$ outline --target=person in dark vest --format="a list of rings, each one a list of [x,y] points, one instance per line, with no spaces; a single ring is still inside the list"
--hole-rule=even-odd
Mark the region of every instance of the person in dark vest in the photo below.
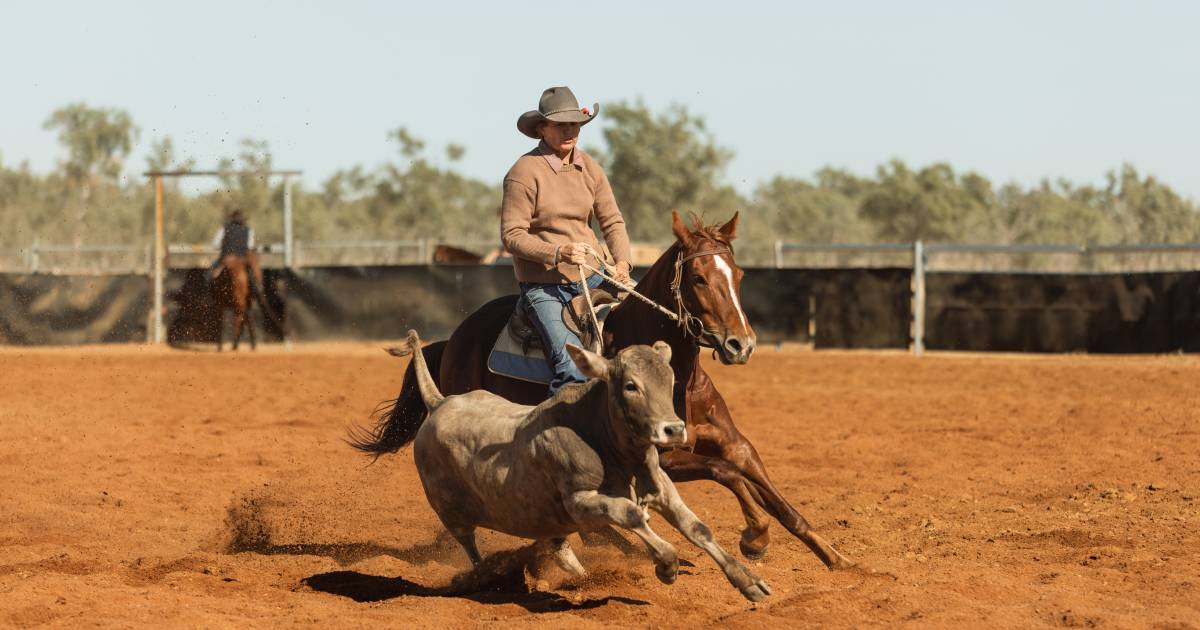
[[[233,256],[246,258],[253,272],[253,279],[255,283],[255,290],[262,285],[262,272],[258,262],[257,253],[255,249],[255,234],[253,229],[247,225],[244,214],[240,209],[235,209],[229,216],[225,224],[215,234],[212,243],[213,248],[218,250],[218,256],[210,268],[209,278],[210,282],[219,275],[226,257]]]

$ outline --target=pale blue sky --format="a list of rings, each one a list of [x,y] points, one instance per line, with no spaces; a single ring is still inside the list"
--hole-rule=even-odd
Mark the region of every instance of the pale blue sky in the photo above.
[[[998,182],[1033,183],[1045,176],[1099,184],[1105,172],[1129,161],[1196,200],[1200,194],[1200,2],[706,2],[689,2],[377,2],[5,2],[0,21],[0,68],[3,72],[0,160],[11,166],[27,159],[37,171],[51,168],[61,151],[42,123],[54,108],[75,101],[127,109],[144,131],[130,170],[140,171],[151,139],[170,134],[183,153],[210,167],[246,136],[269,140],[278,166],[304,169],[310,189],[339,167],[374,166],[397,156],[385,132],[403,124],[428,141],[440,161],[445,142],[458,142],[469,149],[460,168],[469,174],[496,182],[530,142],[515,131],[515,120],[550,85],[569,84],[585,103],[642,98],[655,109],[677,101],[704,117],[719,142],[737,152],[726,179],[743,191],[776,174],[808,176],[827,163],[865,174],[894,156],[916,165],[945,160],[961,171],[975,170]],[[582,145],[599,143],[598,129],[586,128]]]

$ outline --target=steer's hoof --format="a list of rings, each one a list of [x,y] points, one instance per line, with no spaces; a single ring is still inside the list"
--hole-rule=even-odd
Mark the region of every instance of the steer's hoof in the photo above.
[[[672,584],[676,581],[678,573],[678,563],[676,562],[656,565],[655,572],[659,580],[665,584]]]

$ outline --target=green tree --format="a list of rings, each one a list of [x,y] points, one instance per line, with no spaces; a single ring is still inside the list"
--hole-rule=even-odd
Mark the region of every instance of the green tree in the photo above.
[[[716,144],[707,131],[702,117],[691,115],[685,107],[677,105],[658,115],[653,114],[644,103],[631,104],[620,102],[606,106],[603,135],[607,149],[599,155],[627,223],[629,234],[633,240],[665,240],[670,238],[669,213],[673,210],[721,210],[714,207],[721,199],[730,200],[731,189],[721,187],[717,180],[732,156],[730,151]],[[727,208],[729,215],[736,208]]]
[[[1124,240],[1152,243],[1167,243],[1194,242],[1200,239],[1200,214],[1194,204],[1183,199],[1169,187],[1150,176],[1141,178],[1133,166],[1126,164],[1117,172],[1107,173],[1108,184],[1104,194],[1108,211],[1124,228]]]
[[[857,201],[833,187],[816,186],[802,180],[778,176],[756,188],[750,207],[751,214],[747,222],[762,241],[769,242],[775,239],[825,243],[867,242],[873,236],[870,225],[859,218]]]
[[[92,108],[83,103],[75,103],[54,111],[44,124],[44,129],[57,130],[59,142],[67,150],[67,157],[62,166],[66,177],[63,201],[72,200],[67,206],[73,206],[73,242],[78,246],[92,229],[88,224],[90,207],[96,200],[97,191],[103,196],[101,202],[108,201],[116,195],[125,158],[129,155],[139,131],[127,112],[118,109]]]
[[[88,183],[100,176],[114,181],[121,173],[124,161],[131,151],[139,131],[127,112],[117,109],[92,108],[81,102],[55,110],[44,124],[44,128],[58,131],[58,140],[69,152],[64,166],[67,175],[76,181]]]
[[[959,178],[948,164],[937,163],[917,171],[910,170],[901,160],[894,160],[878,169],[877,180],[859,208],[861,216],[874,224],[878,237],[884,240],[905,241],[923,240],[949,242],[988,241],[987,227],[991,222],[989,217],[994,198],[990,185],[985,178],[972,174]]]

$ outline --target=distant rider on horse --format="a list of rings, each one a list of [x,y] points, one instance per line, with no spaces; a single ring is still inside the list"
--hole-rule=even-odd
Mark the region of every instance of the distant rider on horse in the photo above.
[[[589,221],[594,215],[615,262],[611,274],[617,279],[628,284],[632,255],[625,224],[606,176],[597,162],[576,146],[581,126],[596,118],[600,106],[580,108],[576,97],[568,87],[552,87],[543,92],[537,109],[523,113],[516,123],[520,133],[540,141],[536,148],[520,157],[504,177],[501,216],[501,239],[511,255],[522,298],[519,304],[538,333],[555,376],[549,385],[552,394],[565,384],[587,380],[564,349],[567,342],[582,346],[580,339],[563,322],[562,308],[583,290],[578,265],[584,262],[595,267],[600,263],[587,254],[599,248]],[[598,288],[604,280],[595,273],[586,279],[589,288]]]
[[[235,209],[229,216],[225,224],[216,233],[212,241],[212,247],[218,250],[218,256],[211,266],[209,278],[210,282],[219,276],[228,257],[240,257],[245,258],[253,272],[253,290],[258,291],[262,286],[262,273],[255,248],[255,234],[253,229],[247,225],[243,212],[239,209]]]

